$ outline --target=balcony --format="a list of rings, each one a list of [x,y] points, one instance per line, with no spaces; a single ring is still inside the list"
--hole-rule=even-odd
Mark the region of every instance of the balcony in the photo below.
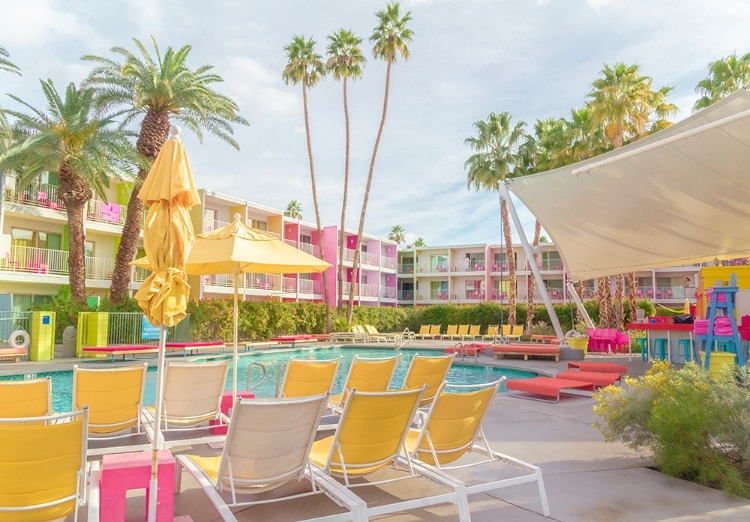
[[[397,297],[397,292],[396,288],[392,287],[383,287],[379,296],[383,299],[395,300]]]
[[[449,299],[449,295],[447,291],[441,290],[431,290],[429,295],[430,295],[429,299],[432,300],[447,300]]]
[[[360,256],[362,265],[366,265],[374,267],[378,267],[380,258],[379,254],[365,252],[361,252]]]
[[[112,203],[106,203],[100,200],[90,200],[87,202],[86,215],[88,220],[97,222],[113,224],[120,226],[124,225],[126,219],[127,207]]]
[[[563,271],[564,267],[561,259],[543,259],[541,262],[541,270],[548,271]]]
[[[26,187],[22,190],[19,190],[19,178],[15,175],[6,175],[4,182],[4,197],[5,201],[47,208],[51,210],[58,210],[64,213],[65,209],[64,204],[57,194],[58,187],[54,185],[39,183],[34,183]]]
[[[297,293],[297,282],[296,278],[282,277],[282,291],[285,293]]]
[[[69,252],[67,251],[17,246],[13,245],[0,261],[0,272],[6,272],[45,275],[56,275],[69,276],[68,266]],[[115,259],[86,256],[85,261],[86,278],[92,280],[111,280],[114,269]]]
[[[322,281],[301,279],[299,281],[299,294],[314,296],[322,296]]]
[[[320,255],[319,246],[308,243],[301,242],[297,245],[299,249],[319,259]]]
[[[469,300],[485,300],[485,294],[484,290],[466,289],[463,298]]]
[[[379,286],[371,284],[355,284],[355,298],[369,298],[378,297],[379,293]],[[349,294],[351,286],[351,283],[343,283],[342,288],[345,299]]]
[[[343,261],[346,262],[353,263],[355,253],[355,249],[351,249],[345,248],[344,251],[344,257]]]

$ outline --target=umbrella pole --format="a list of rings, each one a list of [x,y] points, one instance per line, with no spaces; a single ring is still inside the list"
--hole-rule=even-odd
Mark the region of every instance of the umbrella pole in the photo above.
[[[150,493],[148,511],[148,522],[155,522],[156,518],[158,489],[158,451],[163,448],[163,440],[160,425],[162,411],[165,356],[166,332],[166,328],[163,324],[160,328],[159,345],[159,350],[157,362],[157,390],[155,409],[155,421],[154,434],[152,442],[152,459],[150,489]]]
[[[238,281],[239,273],[237,270],[234,274],[234,314],[233,337],[233,369],[232,392],[232,408],[237,400],[237,376],[238,354],[238,312],[239,314],[238,305]]]

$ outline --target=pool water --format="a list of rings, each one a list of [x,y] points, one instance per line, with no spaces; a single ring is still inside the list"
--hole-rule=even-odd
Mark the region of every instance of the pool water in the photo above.
[[[238,389],[247,389],[247,367],[255,362],[263,363],[267,371],[267,380],[253,392],[259,397],[271,397],[275,395],[278,381],[283,375],[285,366],[290,357],[301,359],[333,359],[341,356],[341,361],[334,386],[334,393],[340,393],[355,354],[361,357],[390,357],[395,355],[394,349],[378,349],[359,347],[336,347],[334,348],[300,349],[292,352],[274,352],[266,351],[240,356],[238,363]],[[479,384],[496,380],[504,375],[509,379],[531,378],[537,375],[533,373],[497,367],[462,364],[458,359],[449,370],[447,381],[453,384]],[[72,371],[33,374],[35,378],[51,376],[53,412],[70,411],[72,402]],[[411,360],[418,351],[403,350],[398,352],[401,356],[391,383],[391,388],[396,389],[401,387]],[[149,405],[155,403],[156,368],[149,368],[145,385],[144,402]],[[256,383],[261,379],[262,371],[257,365],[252,367],[250,375],[250,383]],[[226,388],[232,390],[232,369],[230,365]],[[431,355],[431,351],[421,353],[427,356]],[[23,375],[10,377],[21,379]],[[435,351],[434,356],[443,354]],[[231,355],[224,357],[231,359]]]

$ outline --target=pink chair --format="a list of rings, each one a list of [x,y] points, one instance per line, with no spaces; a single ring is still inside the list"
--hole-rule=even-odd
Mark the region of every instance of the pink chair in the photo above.
[[[624,354],[626,351],[626,347],[630,346],[630,336],[628,332],[623,333],[616,330],[616,337],[614,346],[616,354],[619,349],[619,352]]]
[[[36,199],[37,203],[41,204],[46,206],[48,203],[48,197],[46,193],[42,191],[38,191]]]

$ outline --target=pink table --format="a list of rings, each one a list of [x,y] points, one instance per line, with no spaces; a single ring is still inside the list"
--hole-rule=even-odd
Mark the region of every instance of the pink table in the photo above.
[[[148,510],[150,493],[151,463],[152,452],[148,451],[112,454],[105,454],[102,458],[99,487],[100,487],[100,499],[99,516],[101,522],[125,522],[126,495],[127,491],[133,489],[146,489],[146,509]],[[168,450],[159,450],[158,463],[157,522],[172,522],[174,518],[174,497],[175,463],[174,459]]]

